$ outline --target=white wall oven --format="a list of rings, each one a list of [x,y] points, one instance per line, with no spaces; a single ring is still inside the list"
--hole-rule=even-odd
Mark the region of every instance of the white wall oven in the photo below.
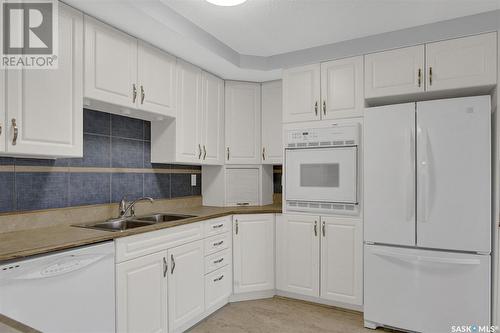
[[[339,214],[355,215],[359,214],[358,203],[358,160],[359,124],[346,124],[325,128],[291,130],[285,133],[286,137],[285,150],[285,211]]]

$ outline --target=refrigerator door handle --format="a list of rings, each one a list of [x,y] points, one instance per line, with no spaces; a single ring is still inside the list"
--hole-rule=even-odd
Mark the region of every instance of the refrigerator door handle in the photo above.
[[[409,139],[409,163],[410,161],[409,169],[407,191],[407,222],[414,222],[413,218],[415,213],[415,171],[414,173],[415,167],[415,142],[414,131],[410,128]]]
[[[430,263],[443,264],[464,265],[478,265],[481,263],[479,259],[460,259],[454,258],[432,257],[419,257],[419,261],[421,262]]]
[[[387,258],[392,259],[396,259],[402,261],[413,263],[415,263],[418,261],[419,257],[415,255],[409,255],[392,252],[388,251],[378,250],[371,250],[372,253],[378,256]]]
[[[419,126],[417,130],[418,131],[419,141],[421,143],[420,152],[423,158],[419,158],[418,173],[418,181],[419,185],[418,196],[418,202],[419,208],[417,213],[418,221],[423,223],[428,221],[428,207],[429,193],[428,186],[429,188],[428,161],[428,134],[426,130],[424,132]]]

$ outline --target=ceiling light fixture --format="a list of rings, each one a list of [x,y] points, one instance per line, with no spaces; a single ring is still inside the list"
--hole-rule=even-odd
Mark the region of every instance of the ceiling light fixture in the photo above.
[[[222,6],[234,6],[239,5],[247,1],[248,0],[205,0],[208,2],[215,5]]]

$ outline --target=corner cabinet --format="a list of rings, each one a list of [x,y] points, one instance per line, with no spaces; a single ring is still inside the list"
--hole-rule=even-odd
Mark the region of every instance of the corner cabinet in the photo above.
[[[427,92],[438,92],[469,89],[475,94],[483,92],[487,94],[497,81],[496,75],[497,71],[497,32],[459,38],[365,55],[365,95],[366,99],[412,95]],[[446,96],[441,94],[432,96]]]
[[[58,69],[37,70],[29,69],[2,71],[1,78],[5,77],[0,86],[6,84],[2,92],[9,98],[2,98],[2,103],[0,115],[5,114],[0,120],[2,130],[0,148],[5,153],[10,155],[40,157],[83,157],[83,56],[83,14],[61,3],[59,9],[59,44]]]
[[[283,76],[283,122],[294,122],[332,119],[361,116],[364,108],[363,83],[363,60],[361,56],[330,61],[323,63],[284,70]]]
[[[234,295],[274,290],[275,286],[274,279],[274,214],[250,214],[246,215],[233,215],[233,256],[234,278],[234,286]]]
[[[225,86],[225,126],[226,164],[261,164],[261,85],[257,83],[230,81],[226,81]]]
[[[262,82],[262,164],[281,164],[283,160],[282,131],[282,80],[278,81]]]
[[[342,218],[338,217],[283,214],[281,219],[277,226],[277,256],[276,260],[277,270],[277,290],[299,296],[303,296],[319,300],[334,302],[339,305],[346,304],[352,306],[362,306],[363,251],[362,228],[362,220],[358,218]]]

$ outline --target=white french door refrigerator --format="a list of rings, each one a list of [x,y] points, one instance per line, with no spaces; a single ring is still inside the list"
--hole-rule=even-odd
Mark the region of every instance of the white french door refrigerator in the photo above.
[[[365,115],[364,224],[365,255],[364,262],[364,315],[366,327],[388,326],[418,332],[444,333],[452,332],[453,326],[466,326],[472,329],[490,325],[491,303],[491,135],[491,109],[489,96],[479,96],[385,106],[366,109]]]

